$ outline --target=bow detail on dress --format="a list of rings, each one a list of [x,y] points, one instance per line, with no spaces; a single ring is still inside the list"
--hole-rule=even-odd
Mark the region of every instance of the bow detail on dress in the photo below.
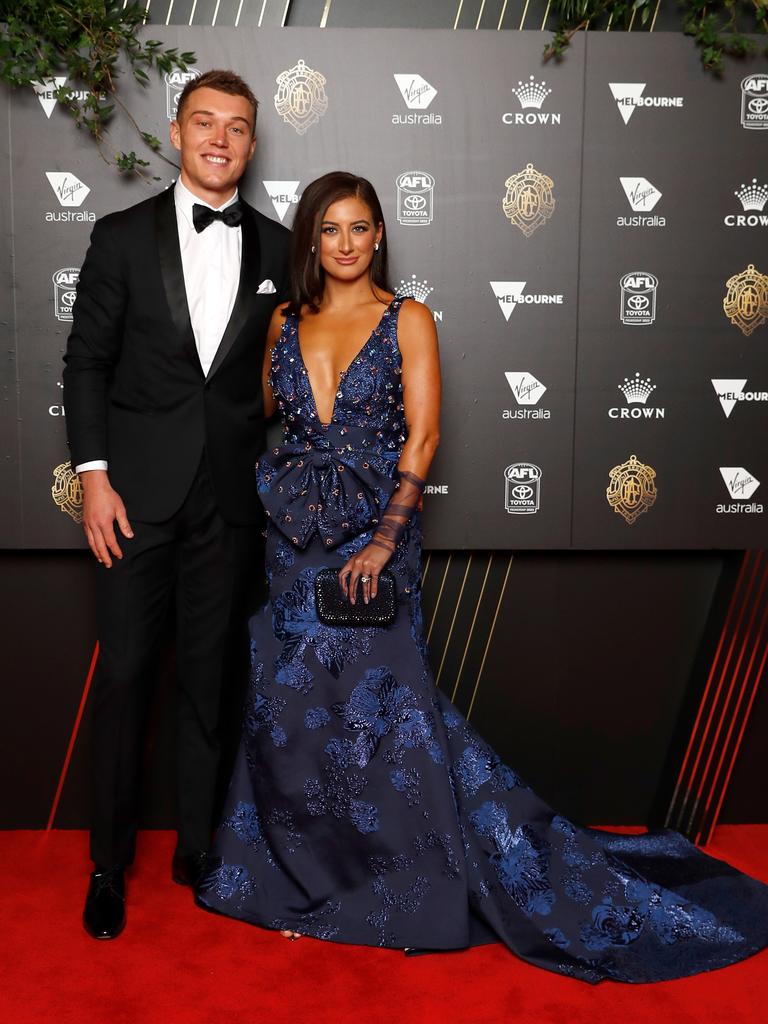
[[[257,481],[260,498],[271,521],[293,545],[303,550],[317,531],[325,548],[331,549],[377,525],[382,511],[397,486],[397,481],[388,474],[389,464],[372,453],[369,461],[361,451],[328,450],[300,445],[284,445],[264,454],[257,465]]]

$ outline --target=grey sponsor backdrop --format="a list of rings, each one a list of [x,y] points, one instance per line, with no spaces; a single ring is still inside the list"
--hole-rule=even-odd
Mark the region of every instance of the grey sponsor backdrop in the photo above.
[[[242,72],[262,100],[257,156],[244,184],[245,197],[272,218],[279,215],[263,182],[282,183],[272,190],[290,225],[295,194],[322,172],[344,166],[372,178],[383,199],[393,256],[393,283],[425,295],[439,325],[446,385],[442,446],[429,480],[437,492],[426,497],[426,543],[429,549],[743,547],[765,543],[764,513],[717,513],[717,504],[744,506],[761,502],[762,487],[750,502],[730,498],[718,467],[740,467],[757,480],[767,480],[768,460],[761,438],[768,402],[739,402],[727,419],[710,379],[747,379],[749,389],[768,390],[768,326],[746,337],[722,314],[725,280],[754,262],[763,272],[764,228],[726,228],[723,217],[742,210],[734,189],[765,172],[767,132],[744,131],[740,124],[740,82],[750,64],[729,65],[721,81],[703,74],[690,41],[676,35],[577,36],[563,63],[541,65],[544,34],[431,31],[332,31],[170,27],[163,29],[164,42],[197,52],[200,68],[225,65]],[[0,544],[51,549],[82,546],[81,530],[50,496],[54,469],[68,461],[59,374],[68,327],[65,293],[83,256],[94,218],[137,201],[173,181],[173,168],[154,159],[155,183],[121,180],[56,106],[48,119],[38,96],[15,93],[1,143],[13,185],[0,206],[4,238],[15,222],[15,269],[2,265],[4,301],[13,300],[3,321],[3,485]],[[282,120],[275,107],[276,78],[302,61],[324,77],[328,110],[302,133]],[[504,215],[505,181],[529,165],[552,180],[555,206],[550,218],[528,238]],[[609,507],[605,495],[609,470],[634,455],[656,472],[657,502],[631,526]],[[620,276],[642,269],[659,279],[656,322],[647,326],[625,326],[619,321]],[[431,224],[400,224],[396,181],[407,170],[434,178]],[[512,515],[505,508],[505,469],[514,463],[530,463],[541,469],[538,512]],[[645,178],[663,195],[652,212],[666,218],[665,226],[619,227],[616,219],[633,215],[619,177]],[[167,88],[160,81],[147,90],[128,87],[127,104],[143,127],[167,137]],[[639,107],[625,125],[608,83],[644,83],[644,97],[683,97],[683,107]],[[629,406],[617,385],[638,373],[656,386],[644,405]],[[538,106],[524,107],[515,90],[531,80],[548,91]],[[137,145],[125,125],[117,123],[107,144],[117,150]],[[438,90],[430,103],[418,105],[419,78]],[[535,180],[520,202],[542,200]],[[18,364],[19,421],[15,406],[14,354]],[[403,74],[409,102],[393,75]]]

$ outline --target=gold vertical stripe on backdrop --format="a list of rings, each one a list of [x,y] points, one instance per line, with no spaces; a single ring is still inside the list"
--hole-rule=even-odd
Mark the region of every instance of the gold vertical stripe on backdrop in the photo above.
[[[332,3],[332,0],[325,0],[324,8],[322,14],[319,28],[326,28],[329,14]]]
[[[472,555],[470,554],[468,559],[459,593],[444,647],[443,653],[435,682],[438,686],[441,675],[454,628],[461,603],[465,586],[472,560]]]
[[[457,28],[462,9],[464,0],[459,0],[458,6],[455,17],[453,28],[455,31]]]
[[[497,27],[497,31],[501,30],[504,18],[506,11],[508,0],[504,0],[498,22]]]
[[[215,27],[219,9],[221,0],[216,0],[216,3],[212,18],[212,22],[211,27]]]
[[[476,23],[475,26],[475,30],[478,30],[481,22],[486,0],[482,0]]]
[[[267,3],[267,0],[262,0],[262,4],[261,9],[259,16],[257,27],[262,27],[263,20]]]
[[[478,673],[469,707],[467,713],[467,721],[470,718],[478,690],[486,659],[493,635],[504,595],[514,555],[510,554],[509,560],[504,580],[499,597],[496,609]]]
[[[167,27],[170,23],[170,18],[173,8],[174,4],[174,0],[170,0],[169,6],[167,12],[165,24]]]
[[[518,30],[522,30],[524,25],[525,19],[527,15],[530,0],[525,0],[525,4],[522,15],[520,23]],[[505,1],[505,7],[506,5],[506,0]]]
[[[241,16],[244,0],[240,0],[236,17],[235,22],[235,27],[239,27],[239,21]]]
[[[656,20],[661,4],[661,0],[657,0],[657,4],[654,12],[650,27],[650,31],[653,32],[655,26]]]
[[[435,607],[430,624],[429,630],[427,636],[427,644],[429,643],[432,632],[438,611],[442,595],[451,561],[451,556],[449,554],[439,591]]]
[[[431,553],[427,555],[427,556],[425,565],[422,572],[421,584],[422,592],[424,587],[429,569],[431,561]]]
[[[197,4],[197,0],[193,0],[190,16],[188,24],[192,27],[195,12]]]
[[[291,0],[286,0],[282,18],[281,23],[281,27],[285,27],[287,20],[291,2]]]
[[[457,674],[451,698],[452,703],[455,699],[456,695],[467,656],[468,649],[471,642],[474,630],[493,559],[492,553],[488,559],[488,563],[479,595],[477,601],[460,665]]]
[[[636,10],[637,9],[633,8],[632,13],[627,31],[632,31],[632,30],[636,15]]]
[[[542,22],[540,28],[543,31],[545,28],[550,9],[551,4],[551,0],[548,0],[547,5]]]

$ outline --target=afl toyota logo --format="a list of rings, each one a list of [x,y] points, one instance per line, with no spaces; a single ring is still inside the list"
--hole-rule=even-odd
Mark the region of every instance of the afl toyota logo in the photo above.
[[[524,462],[509,465],[504,471],[505,485],[505,507],[507,512],[511,514],[535,514],[539,508],[541,469],[536,465]]]
[[[396,180],[397,192],[397,218],[399,223],[405,225],[427,225],[431,223],[433,216],[433,193],[435,182],[434,176],[424,171],[408,171],[399,175]]]

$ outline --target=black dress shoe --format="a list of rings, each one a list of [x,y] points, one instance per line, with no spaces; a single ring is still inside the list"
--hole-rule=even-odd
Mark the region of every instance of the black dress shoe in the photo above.
[[[85,930],[95,939],[114,939],[121,933],[126,923],[125,904],[125,883],[123,870],[119,868],[107,871],[95,871],[91,876],[83,916]]]
[[[188,854],[174,853],[172,864],[172,879],[178,884],[197,888],[206,872],[208,860],[208,854],[203,851],[198,851]]]

